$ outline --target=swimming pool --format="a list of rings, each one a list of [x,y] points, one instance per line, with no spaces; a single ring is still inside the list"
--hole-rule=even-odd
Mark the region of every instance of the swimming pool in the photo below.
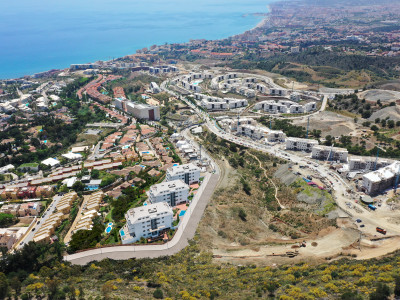
[[[112,229],[112,227],[107,227],[106,229],[106,233],[110,233],[110,232]]]
[[[124,230],[122,228],[120,231],[120,235],[123,236],[125,236]]]
[[[173,164],[173,166],[178,166],[180,164],[175,163],[177,164]]]
[[[142,151],[143,154],[149,154],[151,152],[147,151]]]
[[[179,218],[180,217],[184,216],[186,211],[185,210],[181,210],[179,214]]]

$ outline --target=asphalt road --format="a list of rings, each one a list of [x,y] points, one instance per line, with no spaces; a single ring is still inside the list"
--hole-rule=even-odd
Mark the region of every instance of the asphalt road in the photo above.
[[[43,218],[37,218],[37,222],[41,221],[40,222],[40,223],[35,225],[29,232],[22,241],[22,243],[26,244],[33,240],[35,233],[39,231],[42,225],[51,215],[54,211],[59,201],[62,197],[57,195],[53,197],[53,202],[49,205],[48,209],[50,209],[48,212],[46,208],[46,210],[42,217]],[[21,248],[24,245],[22,244],[18,245],[17,249]]]

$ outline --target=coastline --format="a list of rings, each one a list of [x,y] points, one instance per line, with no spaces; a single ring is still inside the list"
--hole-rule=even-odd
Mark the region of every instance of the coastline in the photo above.
[[[271,8],[269,3],[266,7],[267,7],[267,12],[263,13],[260,12],[247,14],[249,16],[256,18],[257,15],[261,15],[264,16],[256,25],[247,30],[241,32],[237,34],[232,34],[222,38],[216,39],[206,39],[209,41],[218,41],[227,39],[239,36],[247,32],[249,32],[265,26],[268,24],[270,16]],[[50,68],[46,70],[42,70],[35,72],[29,73],[28,71],[27,74],[15,77],[9,76],[5,76],[4,78],[0,78],[0,80],[12,80],[19,79],[32,76],[35,74],[48,72],[52,70],[57,70],[61,71],[69,68],[69,66],[65,66],[67,67]],[[124,54],[112,59],[117,59],[122,58],[128,55],[131,55],[132,53]],[[93,59],[95,60],[85,62],[83,63],[88,63],[100,60],[104,61],[108,61],[110,60],[98,59]],[[187,43],[188,41],[182,42],[170,42],[170,44],[174,44]],[[142,48],[138,47],[132,50],[135,51]],[[77,63],[81,63],[79,62],[71,62],[70,64]],[[160,43],[155,45],[161,45]]]

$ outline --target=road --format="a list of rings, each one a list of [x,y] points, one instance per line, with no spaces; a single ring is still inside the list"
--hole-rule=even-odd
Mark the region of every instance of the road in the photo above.
[[[42,225],[51,215],[54,211],[58,203],[62,197],[57,195],[53,197],[53,199],[52,203],[48,206],[49,211],[46,210],[42,217],[37,219],[37,222],[41,222],[40,223],[32,227],[32,228],[22,241],[25,245],[26,244],[33,240],[35,233],[39,231]],[[22,247],[21,243],[18,247],[18,249]]]

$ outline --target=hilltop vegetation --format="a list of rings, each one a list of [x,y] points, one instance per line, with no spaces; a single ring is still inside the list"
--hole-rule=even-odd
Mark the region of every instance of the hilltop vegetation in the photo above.
[[[322,84],[328,87],[352,87],[356,88],[364,86],[380,80],[389,80],[398,77],[398,67],[400,64],[400,57],[371,57],[363,55],[342,53],[334,51],[326,50],[321,46],[316,46],[297,54],[275,54],[265,59],[261,59],[257,56],[252,54],[246,56],[242,59],[229,63],[230,67],[241,69],[258,69],[276,73],[292,78],[300,82],[305,82],[313,84]]]
[[[389,257],[360,262],[348,260],[335,261],[329,264],[313,265],[302,263],[277,267],[240,266],[214,263],[211,254],[207,252],[201,252],[195,242],[175,256],[155,259],[144,259],[120,261],[106,260],[82,266],[73,266],[60,261],[60,245],[56,243],[50,246],[29,244],[20,252],[8,256],[0,262],[0,300],[11,295],[20,299],[46,298],[51,299],[162,299],[253,299],[258,297],[284,299],[317,299],[321,298],[332,299],[387,299],[390,294],[400,295],[400,283],[397,277],[400,271],[400,259],[393,255]]]

